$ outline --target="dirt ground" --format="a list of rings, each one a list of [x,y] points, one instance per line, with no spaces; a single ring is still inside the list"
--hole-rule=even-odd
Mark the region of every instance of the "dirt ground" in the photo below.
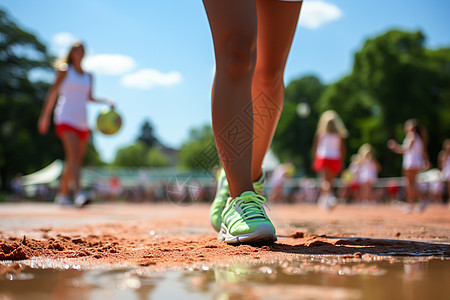
[[[327,213],[314,205],[286,204],[269,204],[268,213],[277,229],[278,241],[270,245],[230,245],[217,241],[217,234],[209,223],[207,204],[195,204],[185,207],[169,204],[93,204],[82,209],[66,208],[47,203],[10,203],[0,205],[0,274],[20,268],[19,261],[33,267],[46,268],[60,268],[66,265],[78,265],[86,269],[104,266],[145,266],[159,271],[206,263],[211,265],[238,261],[284,259],[306,254],[334,255],[344,259],[365,260],[375,257],[388,260],[392,256],[439,256],[450,257],[450,208],[443,205],[431,205],[422,213],[404,214],[398,207],[390,205],[368,206],[342,205]]]

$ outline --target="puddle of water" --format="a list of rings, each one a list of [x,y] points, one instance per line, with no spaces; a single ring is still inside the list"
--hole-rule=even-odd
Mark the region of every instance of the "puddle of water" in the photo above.
[[[266,263],[234,264],[211,268],[205,265],[180,271],[155,272],[145,268],[126,268],[83,270],[78,266],[68,266],[64,269],[42,269],[21,265],[15,265],[16,271],[7,272],[0,275],[0,300],[45,299],[63,300],[112,299],[140,300],[149,299],[278,299],[282,300],[301,299],[352,299],[400,299],[417,300],[427,299],[440,300],[449,299],[450,291],[450,259],[431,257],[382,257],[368,261],[352,259],[348,260],[331,256],[296,256],[292,261],[275,261]]]

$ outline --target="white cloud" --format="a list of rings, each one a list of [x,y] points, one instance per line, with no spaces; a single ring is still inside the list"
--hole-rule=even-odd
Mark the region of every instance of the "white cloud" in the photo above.
[[[52,41],[55,46],[64,47],[70,47],[72,43],[76,41],[77,39],[74,35],[68,32],[59,32],[61,33],[57,33],[53,36]]]
[[[124,76],[121,81],[123,85],[131,88],[146,89],[150,89],[157,86],[169,86],[177,84],[182,81],[182,76],[178,71],[174,71],[167,73],[163,73],[157,70],[153,69],[144,69]]]
[[[320,27],[329,22],[334,21],[342,17],[342,12],[336,5],[322,1],[304,1],[301,12],[300,17],[299,25],[312,29],[316,29]]]
[[[124,55],[118,54],[98,54],[85,57],[83,61],[83,66],[86,70],[101,74],[114,75],[119,75],[127,72],[133,69],[136,64],[133,58]]]
[[[68,52],[73,43],[77,40],[78,40],[74,35],[68,32],[60,32],[55,34],[54,34],[52,38],[51,47],[53,51],[58,57],[62,57],[66,55],[67,55]]]

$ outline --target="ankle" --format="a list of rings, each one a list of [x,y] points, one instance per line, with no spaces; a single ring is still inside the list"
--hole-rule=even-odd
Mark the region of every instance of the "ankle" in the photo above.
[[[257,176],[252,176],[252,180],[254,183],[261,182],[265,179],[265,173],[263,169],[261,169],[257,172],[253,174],[257,174]]]

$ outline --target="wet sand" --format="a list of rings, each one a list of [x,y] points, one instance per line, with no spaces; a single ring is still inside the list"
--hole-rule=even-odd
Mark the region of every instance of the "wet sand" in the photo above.
[[[219,265],[240,262],[282,260],[291,260],[301,255],[331,255],[337,258],[357,261],[382,260],[388,261],[394,256],[429,257],[450,257],[450,209],[443,205],[431,205],[422,213],[404,214],[398,207],[390,205],[369,206],[341,205],[328,213],[313,205],[288,204],[269,204],[268,213],[277,229],[278,241],[270,245],[230,245],[217,241],[217,234],[209,224],[207,204],[195,204],[183,207],[172,204],[94,204],[81,209],[59,207],[53,204],[31,203],[13,204],[0,204],[0,274],[20,272],[23,265],[41,268],[62,268],[67,265],[76,265],[86,269],[105,267],[143,266],[151,270],[162,271],[172,269],[182,269],[200,264]]]

